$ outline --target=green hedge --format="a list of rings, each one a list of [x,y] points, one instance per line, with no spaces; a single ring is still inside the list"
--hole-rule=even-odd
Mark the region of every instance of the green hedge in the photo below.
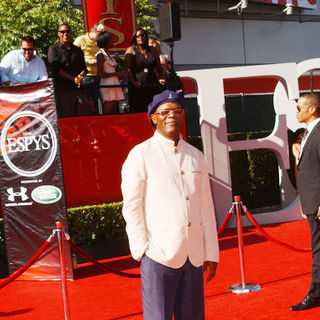
[[[231,171],[232,190],[233,196],[240,195],[243,202],[248,208],[253,209],[278,205],[280,205],[280,188],[278,184],[279,177],[277,160],[275,156],[271,151],[265,150],[249,150],[245,151],[239,151],[231,152],[230,155]]]
[[[272,151],[264,149],[249,150],[233,151],[229,153],[231,176],[232,188],[233,196],[239,195],[246,206],[250,209],[256,209],[260,208],[280,205],[281,199],[279,183],[278,163],[275,155]],[[234,141],[256,139],[262,138],[268,136],[272,130],[263,130],[265,131],[242,133],[232,133],[228,134],[228,141]],[[188,142],[202,151],[202,140],[200,136],[188,137]],[[294,166],[294,159],[292,153],[290,152],[290,170],[288,170],[289,177],[295,187]],[[293,133],[289,129],[288,133],[289,149],[290,150],[293,140]]]
[[[90,244],[102,239],[121,239],[126,237],[125,228],[125,223],[121,213],[122,207],[122,202],[117,202],[115,203],[87,206],[68,209],[67,214],[69,233],[72,239],[77,245],[84,244]]]
[[[99,240],[126,239],[125,227],[125,223],[121,213],[122,207],[122,202],[113,203],[72,208],[67,210],[67,215],[69,234],[76,245],[89,245],[99,241]],[[5,242],[3,226],[3,219],[0,219],[0,259],[6,258]]]
[[[278,205],[280,205],[280,191],[279,182],[278,163],[276,157],[272,151],[264,149],[256,149],[252,150],[243,150],[230,152],[230,164],[232,187],[233,196],[240,195],[243,202],[249,209],[253,209]],[[228,140],[231,141],[257,139],[264,137],[270,134],[271,131],[265,130],[267,131],[228,134]]]

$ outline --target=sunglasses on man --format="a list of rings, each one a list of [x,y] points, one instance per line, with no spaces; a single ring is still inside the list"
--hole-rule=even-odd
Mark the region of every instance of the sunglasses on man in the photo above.
[[[164,110],[154,113],[154,115],[161,115],[162,117],[166,117],[171,113],[173,113],[175,115],[181,115],[184,111],[184,109],[173,109],[171,110]]]

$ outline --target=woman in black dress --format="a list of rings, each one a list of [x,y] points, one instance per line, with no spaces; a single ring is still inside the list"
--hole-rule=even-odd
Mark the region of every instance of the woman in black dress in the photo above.
[[[165,78],[161,66],[159,56],[155,48],[148,45],[148,35],[146,31],[140,28],[139,28],[133,36],[130,47],[126,50],[125,57],[125,68],[128,73],[129,83],[129,88],[128,90],[130,110],[132,113],[147,112],[148,105],[152,100],[153,96],[161,91],[161,85],[165,85]]]

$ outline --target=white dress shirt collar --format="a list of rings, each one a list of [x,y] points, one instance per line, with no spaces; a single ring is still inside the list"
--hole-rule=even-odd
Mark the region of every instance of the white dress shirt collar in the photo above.
[[[154,134],[154,137],[161,143],[173,148],[175,148],[173,147],[180,148],[183,142],[182,135],[180,134],[179,142],[178,142],[177,146],[175,146],[175,141],[172,140],[165,137],[160,133],[156,130]]]
[[[309,138],[310,134],[315,127],[318,123],[320,120],[320,118],[318,118],[312,121],[312,122],[308,124],[305,130],[307,130],[307,132],[305,136],[303,138],[301,142],[300,152],[299,155],[299,160],[300,158],[303,150],[307,140]]]
[[[308,137],[313,129],[318,123],[320,120],[320,118],[318,118],[312,121],[312,122],[308,124],[306,129],[308,130],[308,134],[307,138]]]

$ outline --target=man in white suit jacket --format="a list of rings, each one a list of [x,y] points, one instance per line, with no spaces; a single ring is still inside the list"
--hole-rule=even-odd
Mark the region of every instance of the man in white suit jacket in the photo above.
[[[183,119],[183,98],[180,93],[167,90],[154,97],[148,108],[148,112],[152,124],[156,129],[153,137],[134,147],[130,152],[122,168],[123,215],[126,221],[126,229],[133,258],[141,262],[141,277],[144,320],[172,320],[173,313],[176,320],[204,320],[203,273],[207,273],[207,283],[215,276],[219,255],[214,209],[210,190],[208,173],[203,154],[181,138],[180,130]]]

